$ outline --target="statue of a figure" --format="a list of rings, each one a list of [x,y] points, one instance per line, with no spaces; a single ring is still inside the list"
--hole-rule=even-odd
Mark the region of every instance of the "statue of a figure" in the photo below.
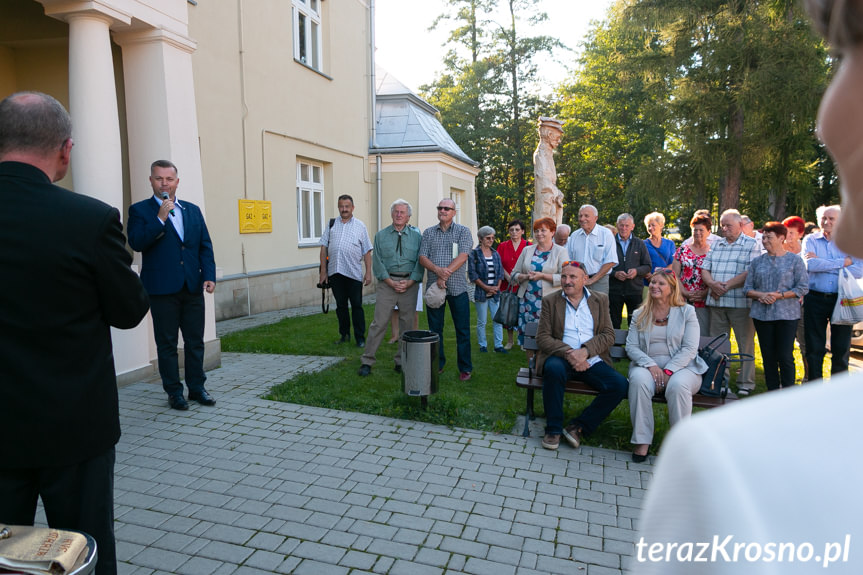
[[[535,192],[534,221],[544,217],[552,217],[558,226],[562,223],[563,207],[563,193],[556,187],[557,177],[553,155],[560,142],[563,132],[563,123],[556,119],[548,117],[539,117],[538,127],[540,139],[533,156],[535,172]]]

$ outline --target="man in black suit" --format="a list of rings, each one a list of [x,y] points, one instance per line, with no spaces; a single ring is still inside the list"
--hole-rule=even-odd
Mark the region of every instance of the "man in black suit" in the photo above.
[[[178,202],[175,195],[179,182],[177,167],[168,160],[158,160],[151,165],[150,181],[154,195],[146,200],[133,204],[129,209],[128,227],[129,243],[134,250],[142,252],[143,260],[141,279],[150,297],[154,332],[161,378],[171,409],[188,410],[179,374],[178,355],[178,330],[183,333],[186,384],[189,391],[189,399],[208,406],[215,405],[215,401],[204,388],[206,377],[203,367],[205,346],[204,342],[205,306],[203,292],[213,293],[215,286],[215,263],[212,243],[200,208],[188,201]]]
[[[633,217],[627,213],[618,215],[617,222],[618,233],[615,237],[618,263],[612,270],[609,281],[609,302],[611,321],[614,329],[620,329],[622,322],[622,312],[625,304],[628,316],[632,318],[633,312],[642,304],[643,288],[643,279],[652,269],[651,259],[644,241],[632,235],[635,226]]]
[[[113,527],[113,477],[115,446],[120,436],[118,401],[110,328],[134,328],[148,312],[148,297],[137,275],[131,270],[118,210],[101,201],[52,185],[67,173],[72,147],[70,118],[60,103],[43,93],[21,92],[0,101],[0,202],[8,208],[0,211],[0,274],[4,284],[0,294],[0,418],[6,433],[0,444],[0,523],[32,525],[40,496],[50,527],[81,530],[96,538],[98,552],[97,575],[113,574],[117,571]]]

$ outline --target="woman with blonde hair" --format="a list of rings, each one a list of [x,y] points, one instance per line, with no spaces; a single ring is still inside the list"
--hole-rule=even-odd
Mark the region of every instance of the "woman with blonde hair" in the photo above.
[[[654,424],[652,396],[664,394],[668,405],[669,421],[672,426],[682,419],[691,415],[693,395],[699,391],[703,373],[707,371],[707,365],[697,353],[700,340],[700,330],[694,307],[686,303],[681,292],[680,284],[672,271],[659,268],[654,274],[649,284],[647,298],[632,316],[626,343],[626,351],[631,361],[629,371],[629,402],[633,431],[631,442],[636,445],[631,458],[636,462],[644,462],[653,438]]]
[[[657,269],[671,269],[676,248],[674,242],[662,236],[665,223],[665,216],[661,213],[656,211],[645,216],[644,223],[649,235],[644,241],[651,259],[653,270],[654,273]],[[652,276],[651,272],[645,276],[645,285],[647,285]]]

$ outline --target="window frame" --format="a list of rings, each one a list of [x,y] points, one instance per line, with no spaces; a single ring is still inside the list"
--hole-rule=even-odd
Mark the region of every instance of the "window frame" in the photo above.
[[[298,245],[303,246],[319,245],[321,237],[325,228],[325,194],[324,167],[323,163],[297,158],[296,185]],[[308,167],[308,179],[303,179],[303,166]],[[319,172],[319,182],[314,181],[316,168]],[[319,227],[319,233],[315,236],[315,222]],[[308,200],[304,200],[304,194],[308,193]]]
[[[323,0],[292,0],[293,57],[298,62],[318,72],[323,72],[322,67],[323,56],[322,51],[322,15],[321,4]],[[301,20],[303,23],[301,35]]]

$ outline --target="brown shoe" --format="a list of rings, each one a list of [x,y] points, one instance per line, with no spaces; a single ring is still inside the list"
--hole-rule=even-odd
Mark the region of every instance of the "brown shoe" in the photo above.
[[[560,440],[560,435],[556,435],[546,434],[543,438],[541,443],[543,448],[550,450],[557,450],[559,446]]]
[[[581,433],[579,429],[574,425],[570,425],[563,430],[563,436],[566,440],[568,444],[577,449],[580,445],[581,439]]]

